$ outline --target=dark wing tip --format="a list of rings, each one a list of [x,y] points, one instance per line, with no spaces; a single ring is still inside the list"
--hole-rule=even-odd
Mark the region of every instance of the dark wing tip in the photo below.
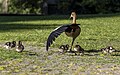
[[[50,46],[53,42],[54,40],[55,42],[55,38],[56,38],[63,32],[68,28],[68,25],[65,25],[61,26],[52,31],[47,40],[46,46],[46,50],[47,52]]]
[[[49,46],[47,44],[46,48],[46,51],[48,51]]]

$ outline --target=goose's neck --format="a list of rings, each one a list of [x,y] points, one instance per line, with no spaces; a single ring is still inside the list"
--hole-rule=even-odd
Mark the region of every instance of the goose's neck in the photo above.
[[[76,19],[77,18],[73,17],[72,24],[76,24]]]

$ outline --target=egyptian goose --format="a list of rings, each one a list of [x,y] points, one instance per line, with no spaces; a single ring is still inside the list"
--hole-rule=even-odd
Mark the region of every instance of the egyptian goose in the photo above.
[[[55,42],[55,38],[57,38],[61,33],[65,32],[65,33],[68,37],[72,37],[72,41],[70,51],[72,51],[73,44],[75,40],[79,35],[81,31],[81,28],[78,26],[81,24],[76,24],[76,17],[77,17],[75,12],[72,12],[70,18],[72,18],[72,24],[66,24],[59,27],[52,31],[49,36],[47,40],[46,47],[47,52],[50,46],[53,42],[54,40]]]

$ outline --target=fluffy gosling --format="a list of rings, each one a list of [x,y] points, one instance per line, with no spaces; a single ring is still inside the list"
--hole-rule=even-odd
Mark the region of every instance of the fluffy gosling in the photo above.
[[[6,42],[4,45],[4,46],[6,49],[10,49],[11,47],[11,42]]]
[[[24,50],[24,46],[23,46],[21,41],[19,41],[16,47],[16,51],[18,52],[22,52]]]
[[[84,53],[84,49],[79,45],[75,45],[74,49],[75,53],[75,55],[78,55],[76,53],[80,53],[80,55],[83,55]]]
[[[69,45],[67,43],[66,45],[62,45],[59,47],[59,51],[62,53],[66,53],[69,48]]]
[[[16,41],[12,41],[11,44],[11,48],[17,47],[16,46]]]
[[[109,46],[105,48],[103,48],[101,49],[102,53],[107,54],[107,53],[110,54],[115,51],[115,48],[111,47],[113,46]]]

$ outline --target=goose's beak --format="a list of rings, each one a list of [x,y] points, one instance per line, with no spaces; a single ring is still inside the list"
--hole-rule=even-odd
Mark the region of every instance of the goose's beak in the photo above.
[[[70,16],[71,21],[72,19],[74,18]]]

